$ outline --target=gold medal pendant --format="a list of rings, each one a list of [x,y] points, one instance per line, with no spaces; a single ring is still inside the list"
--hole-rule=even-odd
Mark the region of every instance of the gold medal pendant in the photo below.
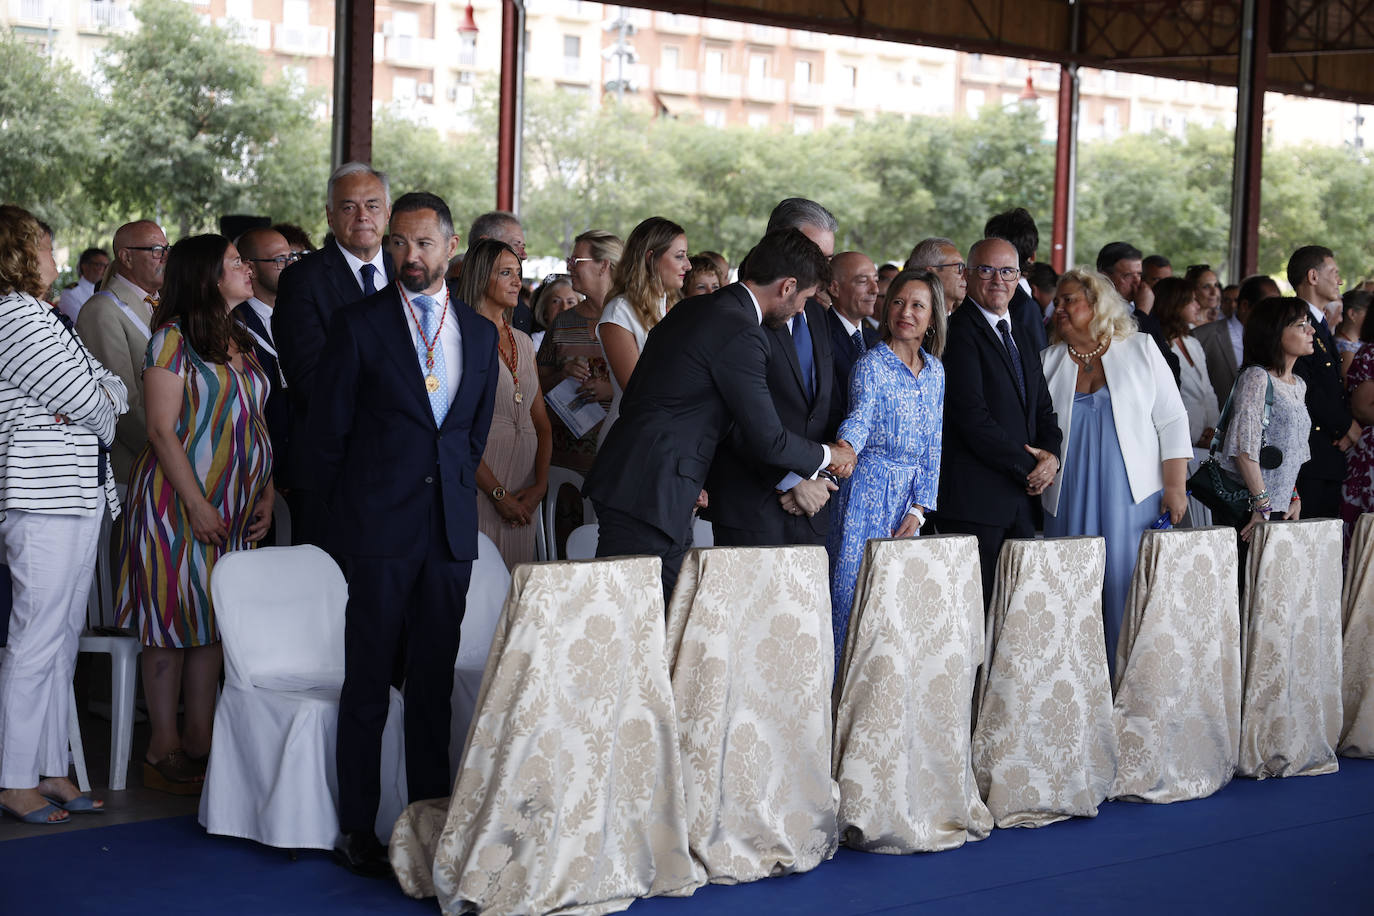
[[[430,374],[425,377],[425,387],[428,392],[432,394],[438,392],[440,388],[440,383],[437,377],[432,374]]]

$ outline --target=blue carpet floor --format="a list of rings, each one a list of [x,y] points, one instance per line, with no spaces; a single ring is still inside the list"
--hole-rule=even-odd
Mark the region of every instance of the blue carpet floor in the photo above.
[[[640,900],[630,911],[635,914],[823,914],[924,913],[947,914],[1244,914],[1374,913],[1374,761],[1342,760],[1338,775],[1257,782],[1238,780],[1210,799],[1165,806],[1108,803],[1096,819],[1063,822],[1040,829],[998,830],[984,841],[939,854],[898,857],[840,851],[834,860],[807,874],[733,887],[707,886],[688,899]],[[251,842],[206,836],[192,818],[173,818],[0,843],[0,914],[75,913],[107,914],[176,912],[230,914],[434,913],[435,902],[406,899],[393,883],[352,877],[319,852],[304,852],[298,862]]]

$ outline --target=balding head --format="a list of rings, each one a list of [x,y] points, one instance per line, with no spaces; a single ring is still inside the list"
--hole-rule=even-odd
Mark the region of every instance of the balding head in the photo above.
[[[157,293],[162,287],[167,255],[167,238],[158,224],[150,220],[140,220],[124,224],[116,230],[112,244],[116,264],[115,272],[146,293]]]
[[[832,307],[852,324],[859,324],[863,319],[873,316],[878,295],[877,269],[872,259],[858,251],[846,251],[834,256],[831,261],[832,282],[830,288]]]
[[[270,306],[274,306],[280,274],[288,264],[291,251],[290,244],[282,234],[275,230],[266,227],[247,230],[237,239],[236,246],[241,256],[250,268],[255,297]]]
[[[974,245],[969,254],[967,273],[968,296],[988,311],[1001,315],[1006,313],[1019,278],[1019,257],[1016,248],[1010,243],[1001,239],[985,238]],[[981,276],[983,272],[990,273],[988,277]]]

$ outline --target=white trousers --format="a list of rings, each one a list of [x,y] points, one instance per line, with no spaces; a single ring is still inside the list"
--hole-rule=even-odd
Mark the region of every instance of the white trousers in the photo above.
[[[13,602],[7,648],[0,649],[0,788],[32,788],[42,776],[65,776],[68,771],[68,691],[73,677],[80,633],[83,628],[104,509],[103,502],[99,511],[91,516],[63,515],[10,510],[0,526],[0,538],[13,581]]]

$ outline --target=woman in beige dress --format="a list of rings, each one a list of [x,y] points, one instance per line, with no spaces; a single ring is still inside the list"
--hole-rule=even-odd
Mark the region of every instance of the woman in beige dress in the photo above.
[[[518,300],[521,286],[520,262],[511,246],[489,237],[476,242],[466,254],[457,296],[497,326],[500,370],[492,422],[483,457],[477,471],[477,487],[484,495],[478,499],[479,530],[495,542],[507,567],[535,560],[535,526],[540,523],[538,507],[546,492],[552,445],[551,429],[541,393],[532,341],[528,335],[511,327],[509,317]]]

